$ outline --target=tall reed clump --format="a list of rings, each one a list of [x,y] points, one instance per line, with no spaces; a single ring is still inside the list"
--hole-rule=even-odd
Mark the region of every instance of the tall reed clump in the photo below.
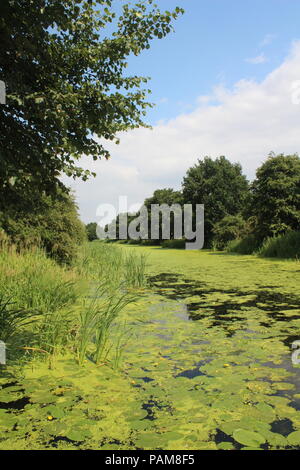
[[[258,255],[264,257],[272,257],[281,258],[300,259],[300,231],[290,231],[285,234],[280,236],[267,238],[258,252]]]
[[[134,253],[125,254],[121,247],[108,243],[97,241],[85,244],[81,251],[81,253],[76,262],[77,269],[80,276],[87,277],[94,280],[109,280],[111,285],[119,286],[121,282],[125,287],[138,288],[146,286],[146,255]]]
[[[76,342],[77,346],[76,348],[78,361],[81,365],[87,356],[96,363],[105,362],[113,346],[113,342],[110,339],[110,331],[113,323],[124,308],[135,300],[134,296],[127,292],[122,292],[122,290],[113,288],[108,281],[103,281],[94,292],[92,298],[87,300],[81,309],[79,314],[80,324],[78,331],[78,336]]]
[[[146,284],[146,263],[147,257],[143,254],[138,254],[131,253],[124,258],[124,275],[125,281],[128,287],[137,288],[143,288]]]
[[[0,339],[9,337],[8,347],[12,349],[24,347],[31,350],[42,350],[52,355],[58,346],[65,343],[65,333],[67,321],[67,312],[74,304],[78,298],[79,284],[76,273],[59,266],[52,260],[48,258],[42,250],[36,249],[30,249],[19,252],[13,247],[5,247],[0,251]]]
[[[111,284],[120,282],[120,276],[122,271],[123,259],[122,252],[119,247],[106,243],[98,241],[84,244],[75,263],[75,267],[80,277],[97,281],[109,279]]]
[[[115,325],[117,317],[126,306],[135,301],[136,297],[132,290],[146,286],[146,256],[132,253],[127,254],[118,246],[96,241],[85,245],[82,250],[81,256],[77,259],[76,267],[80,276],[90,279],[89,295],[82,304],[79,315],[79,322],[75,344],[78,362],[82,364],[87,357],[96,363],[107,361],[110,354],[115,346],[114,363],[115,367],[121,359],[124,332],[120,334],[116,342],[111,328]]]

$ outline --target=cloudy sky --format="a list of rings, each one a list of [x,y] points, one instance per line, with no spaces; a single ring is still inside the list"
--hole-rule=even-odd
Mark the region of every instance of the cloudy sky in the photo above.
[[[121,145],[108,144],[112,157],[109,161],[92,162],[83,156],[81,165],[96,172],[97,177],[86,182],[64,180],[75,190],[82,220],[86,222],[97,221],[96,211],[99,204],[110,203],[117,205],[119,196],[127,195],[129,204],[140,203],[156,189],[167,187],[180,188],[185,171],[200,158],[206,155],[214,157],[224,155],[233,162],[240,162],[248,178],[252,180],[256,169],[271,151],[278,153],[294,153],[300,151],[300,35],[299,30],[300,2],[292,0],[239,1],[235,0],[162,0],[161,5],[169,9],[178,5],[185,7],[186,13],[176,24],[176,32],[165,40],[154,42],[152,48],[140,57],[130,60],[130,72],[152,77],[150,85],[153,91],[151,99],[156,103],[155,109],[150,111],[147,120],[153,126],[153,130],[139,129],[121,135]]]

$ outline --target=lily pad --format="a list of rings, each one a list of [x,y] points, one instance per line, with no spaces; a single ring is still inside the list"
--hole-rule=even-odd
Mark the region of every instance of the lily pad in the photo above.
[[[239,443],[245,446],[250,447],[258,447],[266,442],[266,439],[260,434],[256,432],[243,429],[236,429],[233,434],[233,438]]]
[[[293,432],[287,436],[287,440],[290,445],[295,446],[300,446],[300,430]]]

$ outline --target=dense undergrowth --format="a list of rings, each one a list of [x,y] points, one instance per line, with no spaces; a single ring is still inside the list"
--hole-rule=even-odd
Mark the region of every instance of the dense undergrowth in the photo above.
[[[44,251],[33,248],[19,252],[13,247],[1,249],[0,258],[0,339],[6,342],[8,361],[26,360],[35,355],[44,356],[51,364],[54,356],[65,351],[72,352],[79,363],[83,362],[87,355],[96,363],[107,360],[112,347],[109,334],[110,327],[121,310],[136,299],[136,289],[143,287],[145,283],[146,260],[144,256],[130,254],[125,257],[119,247],[99,242],[85,244],[72,266],[61,266],[47,257]]]
[[[263,242],[259,243],[252,234],[247,236],[247,237],[229,242],[227,249],[228,252],[242,254],[246,255],[251,254],[257,254],[262,257],[273,258],[299,259],[300,255],[300,231],[290,231],[285,234],[266,238]]]

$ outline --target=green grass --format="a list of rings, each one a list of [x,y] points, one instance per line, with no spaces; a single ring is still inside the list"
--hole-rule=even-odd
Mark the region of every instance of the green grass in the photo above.
[[[59,344],[64,344],[66,333],[69,323],[67,316],[67,312],[78,300],[80,293],[80,281],[77,273],[57,265],[55,261],[48,258],[42,250],[36,249],[30,249],[19,252],[13,248],[7,247],[0,252],[0,294],[1,304],[0,327],[1,337],[7,338],[9,351],[8,358],[18,357],[21,348],[32,348],[31,351],[42,350],[52,355]]]
[[[10,298],[18,308],[32,309],[43,313],[47,313],[72,304],[76,301],[78,294],[78,276],[75,272],[59,266],[52,260],[46,257],[45,253],[40,250],[24,250],[21,254],[13,249],[5,249],[0,252],[0,296],[4,296]]]
[[[99,242],[84,244],[80,256],[72,267],[62,267],[47,257],[43,251],[38,249],[30,249],[19,252],[13,248],[4,247],[0,253],[0,340],[9,341],[10,348],[8,357],[13,359],[22,348],[35,353],[41,351],[48,356],[52,356],[63,350],[73,350],[81,365],[88,353],[97,364],[108,356],[108,351],[113,348],[109,340],[111,326],[122,309],[135,298],[133,291],[146,285],[146,256],[137,254],[125,254],[119,246]]]
[[[120,245],[96,241],[83,246],[81,253],[76,263],[76,267],[81,277],[88,277],[97,280],[106,280],[108,285],[117,287],[122,283],[128,287],[135,288],[144,287],[146,284],[146,258],[143,254],[135,253],[126,254]]]

